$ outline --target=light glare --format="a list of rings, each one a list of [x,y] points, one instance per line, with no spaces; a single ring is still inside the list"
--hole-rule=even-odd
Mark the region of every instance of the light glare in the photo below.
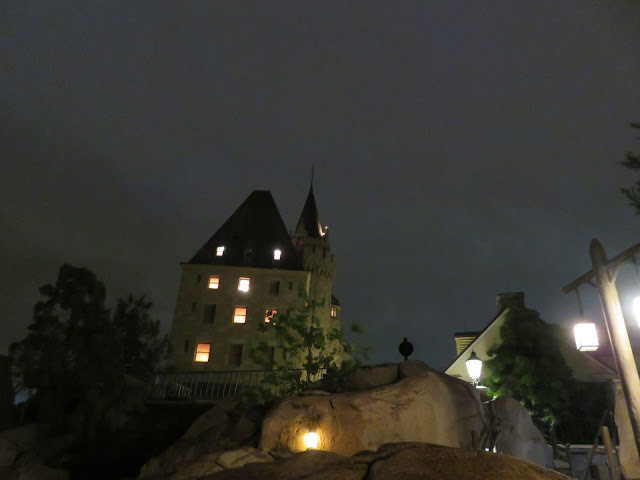
[[[635,297],[632,304],[633,306],[633,311],[639,326],[640,326],[640,296],[636,296],[638,297]]]
[[[305,436],[305,445],[307,449],[317,449],[319,440],[319,436],[316,432],[310,431]]]
[[[596,326],[594,323],[579,323],[574,326],[574,333],[576,344],[576,348],[580,351],[596,351],[599,345]]]

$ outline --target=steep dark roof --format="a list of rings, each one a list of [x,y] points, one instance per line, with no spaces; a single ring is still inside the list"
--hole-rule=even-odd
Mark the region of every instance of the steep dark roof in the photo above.
[[[340,306],[340,303],[338,299],[332,293],[331,298],[331,305]]]
[[[291,270],[299,269],[300,262],[289,235],[272,196],[269,191],[256,190],[252,192],[231,216],[187,263],[196,264],[228,265],[237,266],[249,266],[263,268],[279,268]],[[281,260],[273,260],[274,249],[280,249],[282,253]],[[220,256],[215,255],[219,246],[225,246],[224,254]]]
[[[310,237],[321,238],[323,237],[321,224],[319,220],[317,208],[313,191],[313,187],[311,187],[305,203],[297,226],[295,231],[295,235],[305,235]]]

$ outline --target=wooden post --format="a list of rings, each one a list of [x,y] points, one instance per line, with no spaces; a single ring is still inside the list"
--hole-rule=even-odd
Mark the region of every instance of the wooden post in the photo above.
[[[608,269],[606,253],[602,244],[595,238],[591,241],[590,254],[600,296],[607,329],[610,339],[616,365],[618,370],[637,449],[640,456],[640,379],[633,355],[615,283],[615,273],[612,277]]]
[[[607,426],[601,426],[601,433],[604,445],[607,458],[608,466],[611,480],[620,480],[620,475],[619,468],[616,453],[613,447],[608,428]]]

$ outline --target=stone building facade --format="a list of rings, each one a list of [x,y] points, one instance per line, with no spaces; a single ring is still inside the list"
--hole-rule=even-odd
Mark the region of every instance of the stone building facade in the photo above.
[[[300,287],[313,299],[324,304],[317,313],[323,325],[330,328],[340,327],[340,304],[333,295],[335,264],[326,229],[319,221],[314,194],[311,187],[294,234],[289,236],[270,191],[254,191],[187,263],[181,263],[182,273],[170,335],[169,368],[176,371],[252,370],[260,367],[249,359],[249,349],[259,335],[269,335],[258,332],[258,325],[273,313],[284,314],[302,303],[299,293]],[[277,352],[271,351],[272,360],[278,363]]]

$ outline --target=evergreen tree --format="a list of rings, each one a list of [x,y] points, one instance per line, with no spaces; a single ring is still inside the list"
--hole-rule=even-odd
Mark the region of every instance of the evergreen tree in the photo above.
[[[629,205],[635,207],[636,214],[640,214],[640,178],[632,187],[620,189],[629,201]],[[627,152],[626,159],[620,164],[636,172],[640,172],[640,154],[635,154],[631,152]],[[631,127],[638,129],[640,129],[640,123],[632,123]]]
[[[60,425],[65,415],[73,410],[82,411],[95,420],[86,422],[90,425],[101,422],[100,417],[122,395],[125,385],[125,374],[146,375],[154,369],[164,352],[165,340],[159,339],[159,322],[150,319],[151,304],[144,297],[120,299],[112,319],[105,305],[106,287],[90,270],[65,264],[59,270],[55,284],[47,284],[40,288],[42,299],[35,304],[33,320],[24,339],[11,345],[10,354],[12,369],[17,388],[35,389],[36,393],[34,400],[39,418]]]
[[[493,397],[502,396],[510,396],[520,401],[537,421],[553,423],[566,414],[570,406],[571,397],[567,384],[571,381],[572,373],[560,351],[559,343],[561,332],[558,326],[546,323],[540,317],[538,312],[531,309],[511,308],[500,330],[501,343],[490,349],[488,353],[492,358],[484,363],[489,374],[483,383]]]

